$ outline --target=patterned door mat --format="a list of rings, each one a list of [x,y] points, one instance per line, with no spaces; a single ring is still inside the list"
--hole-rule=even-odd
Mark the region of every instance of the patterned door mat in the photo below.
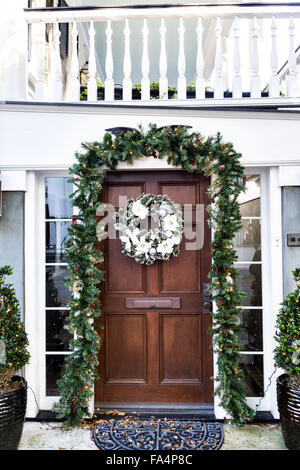
[[[151,419],[137,419],[125,418],[121,419],[99,420],[96,424],[93,431],[93,438],[97,447],[101,450],[208,450],[217,450],[221,447],[224,437],[222,424],[217,422],[207,422],[187,420]]]

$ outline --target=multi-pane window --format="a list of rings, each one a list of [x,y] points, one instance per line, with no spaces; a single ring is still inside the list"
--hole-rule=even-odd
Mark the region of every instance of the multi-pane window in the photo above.
[[[242,220],[242,229],[236,234],[235,241],[235,247],[237,251],[238,259],[236,264],[239,274],[237,282],[239,288],[246,293],[246,296],[241,309],[239,326],[240,330],[239,335],[239,340],[243,347],[242,356],[240,364],[245,374],[247,388],[245,393],[250,397],[258,397],[263,396],[264,385],[263,376],[263,314],[262,291],[262,267],[261,244],[261,206],[260,201],[261,197],[260,178],[258,175],[245,176],[246,191],[240,195],[239,201]]]
[[[48,177],[45,182],[45,279],[46,339],[46,396],[54,396],[58,395],[56,381],[63,375],[65,355],[69,353],[69,343],[71,336],[69,332],[65,329],[65,321],[68,315],[68,310],[66,306],[70,298],[71,294],[64,282],[66,275],[68,260],[65,253],[65,247],[68,236],[68,227],[70,226],[73,210],[68,196],[73,192],[72,184],[67,182],[67,178],[56,178]]]

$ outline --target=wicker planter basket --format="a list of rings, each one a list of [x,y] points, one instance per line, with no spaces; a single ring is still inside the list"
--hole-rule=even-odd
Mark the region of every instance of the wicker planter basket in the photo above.
[[[22,386],[16,390],[6,393],[0,394],[0,450],[16,450],[18,447],[22,433],[26,409],[27,399],[27,382],[22,378],[14,375],[13,380],[22,382]]]
[[[300,450],[300,390],[296,390],[288,386],[289,374],[283,374],[277,378],[277,399],[280,416],[282,431],[286,447],[291,450]]]

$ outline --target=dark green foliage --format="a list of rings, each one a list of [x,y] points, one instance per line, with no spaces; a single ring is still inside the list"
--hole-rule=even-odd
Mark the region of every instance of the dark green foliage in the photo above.
[[[281,303],[282,307],[277,318],[277,322],[276,326],[277,330],[275,337],[278,344],[274,351],[275,364],[284,369],[289,373],[291,380],[300,390],[300,268],[299,268],[292,272],[296,283],[296,289],[289,293],[285,300]]]
[[[69,232],[70,236],[67,249],[70,262],[68,269],[69,276],[66,282],[76,295],[70,300],[69,330],[76,333],[76,338],[71,345],[73,352],[68,356],[65,376],[59,381],[60,401],[57,408],[67,420],[66,424],[77,424],[83,416],[88,415],[88,400],[92,395],[93,382],[97,377],[97,357],[100,345],[100,341],[90,321],[100,315],[99,296],[99,283],[104,277],[104,272],[97,268],[97,263],[102,262],[102,254],[93,246],[97,240],[96,227],[96,211],[101,205],[98,200],[106,170],[114,171],[121,160],[130,163],[143,156],[153,156],[160,159],[166,156],[169,164],[179,167],[188,172],[198,172],[213,177],[209,191],[211,202],[209,209],[211,227],[216,231],[211,247],[212,251],[211,288],[212,296],[218,307],[213,316],[212,331],[214,346],[218,354],[218,363],[219,373],[216,393],[220,398],[221,404],[230,415],[234,424],[242,425],[254,416],[254,412],[246,405],[244,376],[238,365],[241,347],[237,339],[239,307],[242,303],[243,293],[238,290],[235,281],[238,274],[233,264],[237,259],[232,240],[236,232],[241,226],[238,199],[239,193],[244,190],[242,181],[243,169],[240,163],[241,155],[234,150],[231,143],[223,143],[220,134],[206,138],[197,133],[189,133],[185,127],[166,127],[158,129],[156,125],[150,125],[146,134],[141,128],[115,136],[105,134],[102,142],[87,143],[83,144],[84,152],[76,154],[77,161],[70,171],[74,177],[73,181],[77,188],[72,197],[74,205],[79,211]]]
[[[10,275],[13,273],[13,269],[8,265],[0,268],[0,340],[4,342],[6,355],[6,360],[3,365],[0,361],[0,392],[4,392],[9,389],[11,376],[19,371],[23,366],[29,362],[30,356],[27,350],[28,340],[23,323],[21,322],[20,315],[20,308],[13,286],[9,283],[5,283],[5,277]]]

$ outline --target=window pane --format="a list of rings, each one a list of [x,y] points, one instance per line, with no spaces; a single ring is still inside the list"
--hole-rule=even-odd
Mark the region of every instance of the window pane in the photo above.
[[[46,178],[46,198],[45,217],[46,219],[53,218],[58,219],[67,218],[71,218],[73,213],[73,209],[69,197],[73,191],[73,187],[72,183],[68,183],[67,180],[69,178]]]
[[[243,347],[243,351],[263,351],[262,321],[262,310],[242,310],[239,316],[240,320],[239,326],[240,330],[238,334],[239,341]]]
[[[46,351],[69,351],[69,341],[73,337],[64,327],[66,323],[66,319],[69,313],[68,311],[62,311],[52,310],[46,312]]]
[[[243,305],[250,306],[262,306],[262,288],[261,281],[262,283],[261,274],[261,265],[259,264],[247,263],[249,264],[237,265],[236,267],[238,271],[239,275],[237,279],[237,285],[239,289],[243,291],[247,294],[243,303]]]
[[[58,388],[56,383],[58,379],[62,378],[64,373],[65,365],[65,357],[67,356],[61,355],[47,355],[46,358],[46,396],[58,396]]]
[[[234,243],[238,256],[238,261],[261,261],[261,227],[260,220],[254,219],[250,219],[248,220],[242,220],[242,228],[235,236]]]
[[[240,360],[239,364],[245,375],[246,385],[246,396],[251,397],[258,397],[263,396],[264,389],[263,372],[263,355],[251,355],[243,354]]]
[[[46,263],[53,263],[68,262],[68,260],[65,256],[64,252],[65,244],[68,238],[68,228],[72,224],[69,222],[46,222]]]
[[[67,274],[66,270],[67,266],[46,266],[46,307],[64,307],[67,303],[71,296],[71,293],[67,286],[65,285],[64,280]]]
[[[245,185],[245,192],[241,193],[239,197],[240,209],[241,215],[244,217],[256,217],[260,216],[260,177],[256,175],[244,175]]]

